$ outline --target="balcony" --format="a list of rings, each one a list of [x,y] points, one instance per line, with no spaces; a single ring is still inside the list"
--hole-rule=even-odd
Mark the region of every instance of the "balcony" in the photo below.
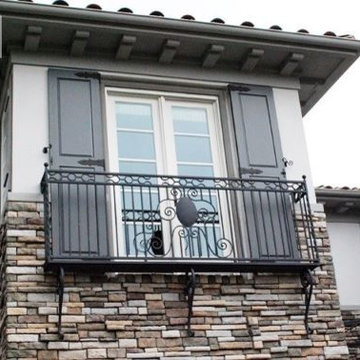
[[[82,171],[50,170],[46,168],[41,184],[44,201],[46,253],[46,266],[49,271],[64,268],[70,270],[85,270],[137,272],[187,272],[193,269],[198,272],[233,272],[254,271],[299,272],[317,267],[319,263],[305,179],[301,181],[287,181],[270,179],[220,178],[126,174]]]

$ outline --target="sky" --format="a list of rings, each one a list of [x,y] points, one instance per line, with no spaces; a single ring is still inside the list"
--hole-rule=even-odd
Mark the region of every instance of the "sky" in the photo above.
[[[359,0],[303,0],[299,1],[289,0],[188,0],[177,1],[149,0],[65,0],[73,7],[85,7],[91,3],[98,3],[104,10],[115,11],[123,7],[129,7],[137,14],[147,15],[154,10],[159,10],[167,17],[178,18],[186,14],[191,14],[199,21],[209,21],[216,17],[222,18],[227,24],[238,25],[245,21],[251,21],[257,28],[268,28],[273,24],[279,25],[286,31],[296,31],[302,28],[307,29],[311,33],[320,35],[330,30],[338,35],[351,34],[360,40]],[[360,93],[358,84],[360,80],[360,58],[325,95],[304,118],[304,123],[313,178],[315,186],[323,185],[360,187]],[[38,3],[51,4],[54,0],[33,0]]]

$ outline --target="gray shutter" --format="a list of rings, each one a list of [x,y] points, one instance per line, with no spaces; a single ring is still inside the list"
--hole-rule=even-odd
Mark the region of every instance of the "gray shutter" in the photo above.
[[[242,87],[231,90],[231,99],[238,154],[240,175],[246,179],[269,179],[278,180],[285,179],[285,173],[282,158],[282,152],[273,96],[271,88],[259,87]],[[243,212],[242,216],[246,225],[245,237],[247,244],[247,251],[252,258],[270,259],[299,258],[294,221],[295,217],[291,198],[287,193],[261,192],[244,192],[243,199]],[[263,183],[258,185],[264,188]]]
[[[50,168],[56,170],[62,170],[100,172],[104,172],[104,150],[103,129],[101,115],[99,79],[91,74],[74,71],[52,70],[48,71],[49,91],[49,135],[51,148],[50,153]],[[106,205],[106,191],[105,186],[95,185],[88,181],[87,184],[51,184],[53,256],[86,257],[94,257],[105,256],[109,254],[109,242]],[[97,179],[95,174],[92,179]]]

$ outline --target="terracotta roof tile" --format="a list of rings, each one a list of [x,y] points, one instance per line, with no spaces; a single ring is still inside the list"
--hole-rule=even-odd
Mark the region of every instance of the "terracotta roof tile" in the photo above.
[[[120,12],[124,13],[128,13],[132,14],[133,12],[132,10],[126,7],[122,7],[124,8],[121,8],[117,11]]]
[[[153,11],[150,13],[150,15],[155,16],[164,17],[164,14],[161,12],[157,10]]]
[[[323,185],[319,185],[321,186],[316,187],[316,190],[333,190],[340,191],[338,190],[351,191],[360,191],[360,188],[356,187],[340,186]]]
[[[90,4],[85,7],[89,9],[102,10],[101,6],[100,6],[97,4]]]
[[[191,16],[193,15],[185,14],[187,15],[183,15],[181,18],[181,19],[190,20],[195,20],[195,17]]]
[[[213,23],[225,24],[225,21],[223,19],[219,18],[214,18],[214,19],[210,21]]]
[[[69,6],[67,2],[63,0],[57,0],[55,1],[54,1],[53,5],[68,6]]]
[[[51,5],[60,6],[65,6],[70,7],[67,1],[61,0],[55,0]],[[93,3],[86,6],[87,9],[100,11],[102,8],[101,6],[95,3]],[[123,8],[119,9],[118,12],[122,13],[133,14],[133,10],[124,6]],[[247,27],[255,28],[255,26],[251,21],[245,21],[240,24],[240,26]],[[219,24],[226,24],[224,20],[218,17],[216,17],[209,22]],[[162,17],[166,17],[161,11],[155,10],[148,15]],[[189,14],[187,14],[179,18],[185,20],[195,20],[195,17]],[[322,35],[332,37],[337,37],[335,33],[331,31],[327,31]],[[283,31],[282,27],[278,25],[274,25],[269,28],[272,30]],[[305,29],[300,29],[296,32],[300,33],[309,34],[309,31]],[[340,35],[340,37],[351,39],[355,38],[351,35]],[[17,1],[33,3],[37,1],[29,0],[17,0]]]
[[[242,24],[241,22],[241,26],[250,27],[254,27],[254,24],[252,22],[248,21],[244,21]]]

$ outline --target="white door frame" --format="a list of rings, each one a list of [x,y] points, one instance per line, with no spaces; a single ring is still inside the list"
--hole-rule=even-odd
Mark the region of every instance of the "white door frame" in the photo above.
[[[177,175],[177,166],[174,141],[174,131],[172,121],[165,121],[170,118],[171,105],[178,104],[189,107],[198,107],[205,108],[209,119],[208,123],[214,174],[214,177],[227,177],[225,154],[220,117],[219,104],[218,97],[213,96],[142,90],[109,87],[105,88],[106,118],[105,129],[107,149],[106,150],[106,165],[107,171],[114,172],[119,172],[117,150],[115,104],[120,99],[127,102],[147,103],[152,105],[153,127],[156,157],[157,171],[159,175]],[[116,238],[120,239],[122,235],[122,222],[119,216],[117,216],[117,229],[121,236],[115,234],[113,229],[113,245],[116,250],[118,256],[125,253],[124,242],[117,243]],[[221,217],[228,223],[223,225],[225,230],[230,228],[232,214],[229,210]],[[114,214],[114,198],[111,202],[112,205],[111,214]],[[116,197],[116,205],[120,198],[120,192]],[[175,250],[174,257],[179,249],[172,249]],[[165,146],[160,143],[165,140]],[[225,209],[224,203],[220,208]],[[232,230],[227,232],[231,234]],[[233,242],[235,247],[235,238]],[[219,200],[223,203],[223,199]],[[114,219],[114,215],[110,218]]]

